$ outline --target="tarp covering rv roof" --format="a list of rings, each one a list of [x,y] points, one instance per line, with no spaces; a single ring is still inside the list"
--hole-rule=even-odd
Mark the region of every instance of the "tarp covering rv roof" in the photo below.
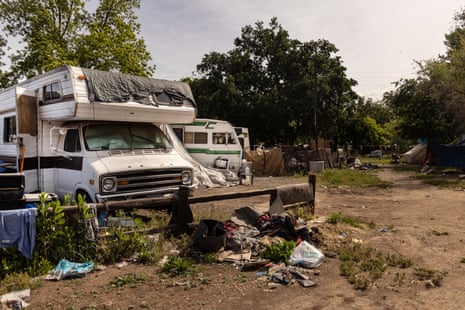
[[[195,101],[193,95],[189,86],[183,82],[171,81],[131,75],[120,73],[95,70],[83,68],[89,90],[89,100],[93,102],[136,102],[149,105],[182,105],[187,104],[191,106],[195,106]]]

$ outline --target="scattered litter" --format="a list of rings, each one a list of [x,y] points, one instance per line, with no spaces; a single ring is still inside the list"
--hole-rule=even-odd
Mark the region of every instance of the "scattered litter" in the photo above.
[[[45,277],[45,279],[50,280],[62,280],[68,278],[84,277],[88,273],[93,270],[94,264],[92,261],[81,263],[70,262],[69,260],[65,259],[61,259],[55,268],[48,273]]]
[[[136,227],[136,225],[134,221],[131,217],[113,217],[109,216],[107,220],[108,220],[108,225],[111,226],[128,227],[132,228]]]
[[[322,264],[324,255],[315,247],[306,241],[302,241],[298,246],[294,248],[293,252],[290,257],[289,262],[290,265],[298,265],[302,266],[306,268],[317,268]]]
[[[116,263],[115,266],[120,269],[127,266],[128,264],[128,262],[126,261],[121,261],[123,262]]]
[[[253,261],[246,263],[242,266],[241,271],[251,271],[258,270],[265,267],[270,264],[270,261],[268,260],[256,260],[258,261]]]
[[[317,284],[313,281],[306,275],[297,267],[293,266],[286,266],[288,267],[281,268],[275,271],[271,275],[271,279],[274,283],[278,283],[282,285],[288,285],[292,284],[296,282],[300,284],[301,286],[306,287],[312,287]]]
[[[19,291],[15,291],[8,293],[7,293],[1,296],[0,305],[0,309],[10,310],[17,310],[24,309],[29,306],[30,290],[31,289],[27,289]]]
[[[308,279],[297,279],[297,283],[298,281],[300,285],[301,284],[304,287],[312,287],[316,285],[316,283]]]
[[[383,229],[379,229],[379,232],[386,233],[390,231],[390,230],[386,228],[381,228]]]
[[[189,282],[187,281],[183,282],[175,282],[175,286],[188,286],[189,284]]]

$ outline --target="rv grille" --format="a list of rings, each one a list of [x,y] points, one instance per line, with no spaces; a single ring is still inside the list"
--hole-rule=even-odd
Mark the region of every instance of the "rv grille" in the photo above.
[[[176,188],[182,185],[182,169],[166,169],[164,170],[146,170],[107,175],[101,176],[101,179],[111,177],[116,177],[116,191],[110,192],[103,192],[102,187],[100,187],[100,194],[103,195],[125,194],[130,197],[132,193],[138,193],[139,196],[142,193],[157,190],[163,191],[163,189]]]

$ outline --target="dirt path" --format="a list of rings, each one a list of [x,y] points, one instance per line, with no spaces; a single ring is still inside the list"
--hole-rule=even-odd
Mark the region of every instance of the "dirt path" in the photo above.
[[[153,266],[130,265],[121,269],[111,266],[101,273],[95,272],[82,279],[56,282],[44,282],[43,286],[31,293],[31,309],[237,309],[465,309],[465,264],[460,262],[465,256],[464,246],[465,192],[461,191],[438,189],[411,178],[409,172],[395,172],[390,169],[380,169],[375,172],[383,179],[395,183],[392,189],[384,190],[339,188],[328,190],[320,186],[317,187],[316,206],[317,221],[323,222],[325,217],[334,212],[372,222],[376,225],[375,229],[356,229],[341,226],[340,233],[351,236],[363,244],[388,253],[396,253],[412,260],[414,266],[401,271],[388,268],[382,278],[366,291],[355,290],[339,273],[339,259],[327,257],[319,269],[320,274],[310,276],[317,285],[311,288],[303,288],[298,285],[284,286],[271,289],[268,282],[252,273],[241,273],[231,265],[217,264],[205,266],[199,278],[209,279],[208,284],[187,285],[159,276]],[[423,268],[446,273],[440,287],[426,288],[424,283],[413,276],[414,268]],[[150,275],[151,280],[119,288],[111,288],[109,283],[113,278],[130,273]],[[293,178],[264,178],[255,180],[254,189],[301,181]],[[227,203],[233,207],[267,202],[262,198],[255,201],[233,201]],[[324,224],[313,223],[324,229]],[[217,190],[244,190],[239,188]]]

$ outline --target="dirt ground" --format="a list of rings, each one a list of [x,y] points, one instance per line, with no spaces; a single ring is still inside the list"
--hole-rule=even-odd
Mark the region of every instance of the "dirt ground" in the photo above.
[[[40,288],[32,290],[29,309],[465,309],[465,264],[460,262],[465,256],[464,246],[465,192],[451,189],[439,189],[412,178],[410,172],[397,172],[385,166],[373,171],[382,179],[393,182],[394,186],[389,189],[353,189],[342,187],[329,190],[317,184],[316,203],[316,221],[307,225],[319,227],[324,235],[328,225],[323,219],[333,212],[375,223],[376,228],[358,229],[347,226],[338,227],[340,234],[349,235],[355,240],[383,252],[401,255],[412,260],[413,266],[406,269],[388,268],[381,279],[365,291],[355,289],[340,275],[338,258],[326,257],[317,272],[309,271],[310,278],[317,284],[313,287],[305,288],[297,284],[286,286],[272,287],[266,277],[258,277],[255,272],[242,272],[229,263],[204,265],[197,279],[190,279],[188,284],[183,278],[169,278],[158,273],[156,267],[133,264],[120,268],[109,266],[103,271],[95,271],[79,279],[56,281],[44,281]],[[424,268],[445,273],[441,286],[427,288],[424,282],[416,279],[413,274],[415,268]],[[302,179],[280,177],[276,178],[256,178],[250,189],[261,188],[302,181]],[[218,208],[227,203],[232,208],[248,205],[262,204],[268,200],[265,196],[246,200],[236,200],[218,203]],[[143,276],[145,280],[135,284],[112,287],[109,282],[131,274]],[[211,194],[216,192],[245,190],[243,186],[229,188],[197,190],[194,195]]]

